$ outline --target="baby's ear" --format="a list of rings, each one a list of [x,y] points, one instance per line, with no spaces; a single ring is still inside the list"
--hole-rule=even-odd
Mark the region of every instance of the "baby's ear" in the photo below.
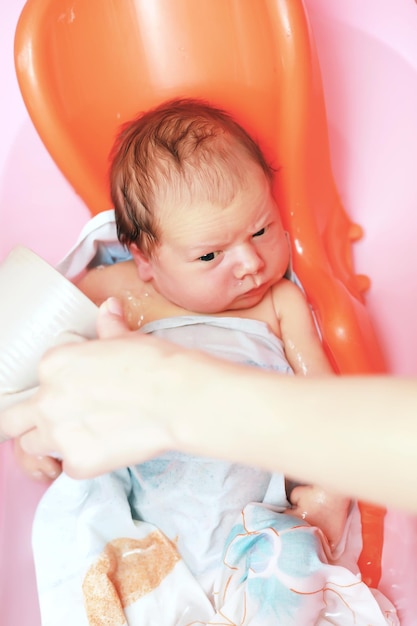
[[[152,263],[150,259],[133,243],[129,248],[130,251],[138,272],[139,277],[142,281],[146,282],[150,281],[153,277],[152,267]]]

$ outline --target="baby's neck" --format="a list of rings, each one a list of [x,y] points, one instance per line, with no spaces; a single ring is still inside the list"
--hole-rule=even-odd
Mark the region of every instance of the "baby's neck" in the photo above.
[[[259,304],[254,307],[242,309],[229,310],[213,313],[197,312],[183,308],[169,301],[155,290],[151,284],[144,283],[139,287],[137,286],[133,289],[124,289],[119,295],[123,302],[126,319],[131,329],[136,330],[146,324],[163,318],[196,315],[207,315],[215,317],[233,317],[253,319],[267,323],[273,332],[280,336],[279,327],[272,301],[270,289]]]

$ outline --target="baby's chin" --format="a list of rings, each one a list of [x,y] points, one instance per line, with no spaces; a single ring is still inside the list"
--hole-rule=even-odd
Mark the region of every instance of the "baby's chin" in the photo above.
[[[221,315],[253,308],[260,304],[271,287],[268,285],[262,285],[245,293],[234,296],[228,299],[224,298],[220,301],[211,299],[206,302],[201,302],[195,303],[191,301],[187,302],[188,306],[184,306],[184,303],[180,303],[183,309],[201,315],[210,315],[221,316]]]
[[[262,284],[241,295],[234,299],[230,306],[230,310],[236,310],[252,308],[256,306],[261,303],[270,288],[269,284]]]

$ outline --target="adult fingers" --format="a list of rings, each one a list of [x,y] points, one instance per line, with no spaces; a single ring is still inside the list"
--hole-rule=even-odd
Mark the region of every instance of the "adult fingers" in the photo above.
[[[100,307],[97,322],[97,331],[99,339],[105,339],[114,338],[125,335],[126,333],[131,332],[124,318],[122,304],[117,298],[111,297],[104,302]]]
[[[7,408],[0,413],[0,441],[5,439],[17,437],[33,428],[35,424],[35,408],[32,400],[30,399],[15,404]]]

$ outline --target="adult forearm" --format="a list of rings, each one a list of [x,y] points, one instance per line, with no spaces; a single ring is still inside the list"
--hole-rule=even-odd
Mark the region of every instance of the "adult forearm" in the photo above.
[[[43,360],[40,369],[40,391],[29,400],[10,408],[0,415],[0,432],[9,437],[22,436],[23,449],[32,454],[58,453],[64,460],[64,469],[76,477],[83,478],[148,459],[168,449],[224,458],[283,472],[289,477],[317,484],[359,498],[417,511],[417,502],[411,497],[417,485],[417,381],[388,377],[286,377],[254,368],[234,365],[197,352],[187,351],[152,337],[128,333],[120,317],[103,308],[98,331],[104,340],[76,344],[56,349]]]
[[[417,502],[410,500],[410,493],[414,493],[417,483],[417,381],[391,377],[328,377],[303,379],[282,377],[260,371],[226,365],[198,373],[194,365],[192,389],[184,413],[176,431],[181,446],[202,454],[214,454],[284,472],[293,477],[322,485],[359,498],[417,511]],[[197,401],[200,408],[191,412]]]

